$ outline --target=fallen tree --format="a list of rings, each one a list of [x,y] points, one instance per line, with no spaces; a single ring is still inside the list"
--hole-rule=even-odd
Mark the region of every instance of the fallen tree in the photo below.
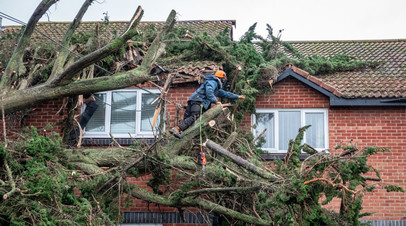
[[[116,147],[102,150],[82,149],[66,149],[59,135],[41,136],[34,127],[15,140],[8,140],[4,126],[4,140],[0,149],[0,184],[1,202],[0,223],[21,225],[28,224],[73,224],[106,225],[120,222],[121,202],[126,195],[160,205],[176,207],[181,213],[189,207],[196,207],[204,211],[217,214],[231,224],[240,222],[257,225],[311,225],[316,224],[357,225],[360,217],[362,195],[366,191],[372,191],[375,187],[367,181],[380,181],[379,173],[366,163],[369,156],[386,149],[374,147],[369,147],[362,151],[352,144],[337,147],[338,156],[318,152],[302,142],[306,127],[300,130],[296,139],[291,141],[285,160],[272,163],[261,162],[260,143],[252,142],[258,139],[246,134],[236,126],[237,120],[248,111],[253,111],[255,96],[262,89],[269,89],[268,81],[275,78],[279,65],[286,62],[286,58],[278,58],[283,63],[263,65],[279,54],[275,45],[281,44],[278,38],[263,43],[265,55],[260,55],[250,43],[254,34],[250,30],[239,44],[233,44],[225,35],[214,38],[198,35],[188,42],[188,47],[179,52],[179,43],[166,41],[175,22],[175,11],[171,12],[163,28],[149,45],[146,54],[135,68],[127,70],[112,70],[108,72],[95,68],[96,63],[117,52],[138,34],[136,27],[143,13],[139,6],[125,32],[105,45],[81,57],[66,50],[71,49],[82,50],[71,42],[82,17],[93,1],[89,0],[85,2],[67,31],[59,49],[48,62],[52,68],[46,68],[35,61],[27,62],[26,54],[30,51],[29,40],[39,19],[55,1],[43,0],[35,11],[5,69],[1,80],[3,121],[5,114],[28,108],[44,101],[68,96],[122,88],[150,80],[150,67],[166,49],[164,62],[194,61],[205,60],[209,56],[229,70],[233,83],[231,87],[247,96],[247,101],[234,103],[232,107],[215,106],[204,114],[196,124],[183,133],[181,139],[175,139],[164,132],[151,145],[136,143],[130,147]],[[154,175],[149,184],[153,192],[142,189],[126,181],[126,177],[137,176],[142,173]],[[323,208],[322,204],[329,203],[334,197],[342,200],[341,210],[337,213]],[[196,164],[195,157],[202,147],[207,155],[206,167]],[[400,191],[399,187],[379,183],[390,191]],[[298,160],[302,150],[309,153],[309,157],[303,161]],[[88,74],[96,69],[107,75],[98,77]],[[363,176],[371,170],[377,172],[375,177]],[[200,135],[206,140],[203,148],[198,140]],[[74,192],[77,187],[82,192],[77,198]],[[172,181],[172,174],[177,174],[179,180]]]

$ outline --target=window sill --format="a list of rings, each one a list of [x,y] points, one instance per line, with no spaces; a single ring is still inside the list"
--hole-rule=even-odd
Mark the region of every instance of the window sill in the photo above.
[[[82,141],[82,145],[85,146],[109,146],[114,144],[114,142],[112,138],[84,138]],[[129,146],[133,144],[134,143],[134,139],[128,138],[115,138],[115,139],[120,145],[125,146]],[[137,138],[136,141],[142,141],[148,144],[150,144],[154,143],[154,138]]]
[[[283,160],[286,154],[287,153],[263,153],[265,154],[261,154],[262,159],[268,161],[270,161],[279,159]],[[305,154],[300,154],[299,157],[300,160],[304,160],[310,156],[309,154],[303,153]]]

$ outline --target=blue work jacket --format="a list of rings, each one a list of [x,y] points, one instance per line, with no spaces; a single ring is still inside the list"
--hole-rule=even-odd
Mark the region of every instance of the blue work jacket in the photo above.
[[[216,98],[216,97],[232,99],[238,99],[239,95],[229,92],[226,91],[222,89],[222,84],[219,78],[215,77],[213,74],[206,76],[206,81],[193,93],[189,99],[189,101],[197,101],[202,103],[204,108],[207,109],[209,108],[211,103],[215,103],[219,101]]]

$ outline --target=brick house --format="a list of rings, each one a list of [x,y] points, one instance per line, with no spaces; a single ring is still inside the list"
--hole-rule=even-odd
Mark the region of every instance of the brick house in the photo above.
[[[268,160],[283,157],[287,147],[288,140],[295,136],[298,128],[311,123],[316,130],[309,129],[304,140],[319,150],[329,149],[341,142],[347,142],[351,140],[361,148],[367,145],[383,146],[388,148],[393,152],[378,154],[370,158],[370,163],[381,172],[381,177],[385,182],[395,183],[406,189],[406,40],[366,40],[364,41],[318,41],[290,42],[301,54],[308,55],[332,56],[339,54],[348,54],[360,60],[378,61],[382,63],[376,68],[371,68],[360,71],[344,72],[316,77],[292,65],[287,65],[286,70],[281,73],[273,87],[276,93],[261,95],[256,99],[257,116],[246,115],[242,123],[242,127],[256,134],[267,128],[265,135],[266,142],[263,147],[267,152],[263,157]],[[148,121],[153,113],[154,106],[147,107],[159,91],[152,87],[132,87],[122,90],[101,92],[95,95],[101,106],[89,122],[83,141],[85,146],[105,146],[111,144],[110,131],[124,145],[132,144],[128,133],[130,129],[133,137],[147,140],[153,137]],[[366,194],[363,200],[364,211],[376,213],[362,220],[371,220],[376,224],[391,223],[406,224],[406,194],[397,192],[389,193],[379,190],[371,194]],[[129,224],[152,223],[158,225],[180,225],[180,219],[176,209],[148,204],[140,200],[135,200],[134,205],[125,209],[124,223]],[[61,132],[61,125],[57,123],[66,117],[57,113],[63,100],[53,100],[36,107],[26,118],[26,124],[42,128],[49,123],[55,123],[54,131]],[[197,87],[199,79],[192,67],[177,71],[191,77],[187,81],[171,88],[167,98],[176,103],[184,104]],[[178,23],[215,33],[229,26],[231,39],[234,21],[186,21]],[[66,28],[68,23],[40,23],[38,29],[45,31],[53,31],[55,40],[60,40],[63,33],[54,32]],[[205,224],[203,220],[210,216],[191,211],[186,214],[187,225]],[[166,105],[166,113],[172,126],[177,117],[175,104]],[[148,189],[146,183],[151,175],[142,175],[138,178],[128,179],[142,188]],[[124,29],[126,22],[110,22],[114,29]],[[120,105],[121,100],[131,101],[135,104],[130,107]],[[114,115],[113,109],[125,109],[125,113]],[[328,207],[335,209],[339,208],[339,203],[333,201]],[[81,24],[82,29],[95,25],[87,22]],[[134,123],[124,126],[124,122],[134,118]],[[13,126],[11,121],[7,126]],[[9,29],[18,29],[16,26]]]

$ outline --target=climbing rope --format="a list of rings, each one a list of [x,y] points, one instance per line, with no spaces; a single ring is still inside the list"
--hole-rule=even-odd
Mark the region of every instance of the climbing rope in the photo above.
[[[200,116],[200,123],[199,121],[200,127],[200,152],[197,157],[197,163],[203,167],[204,170],[206,163],[205,153],[203,152],[203,148],[202,131],[202,116],[203,110],[203,106],[201,103]]]

